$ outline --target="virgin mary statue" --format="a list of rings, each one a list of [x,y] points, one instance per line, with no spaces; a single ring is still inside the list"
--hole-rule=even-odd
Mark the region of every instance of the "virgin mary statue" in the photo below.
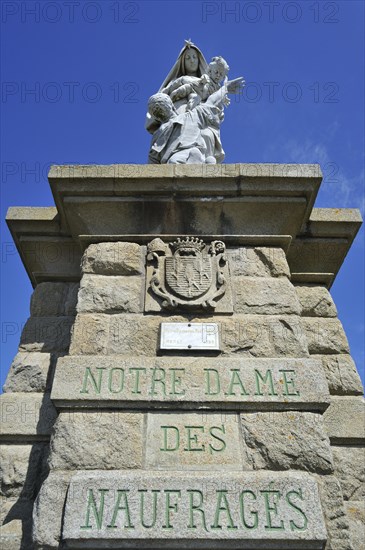
[[[208,65],[203,54],[199,48],[189,40],[186,40],[184,46],[180,52],[175,63],[162,83],[158,91],[159,92],[169,87],[174,81],[183,76],[195,77],[199,78],[208,71]],[[153,134],[159,127],[161,124],[148,113],[147,114],[145,126],[149,133]],[[184,111],[188,99],[183,99],[174,103],[178,113]]]
[[[175,63],[162,83],[157,93],[150,97],[145,128],[152,134],[152,138],[149,156],[149,163],[162,164],[168,163],[195,164],[205,163],[210,164],[221,163],[224,159],[224,153],[220,138],[220,126],[224,116],[224,108],[229,104],[228,93],[241,93],[245,80],[241,77],[228,81],[229,66],[221,56],[214,57],[208,66],[201,50],[189,40],[185,44]]]

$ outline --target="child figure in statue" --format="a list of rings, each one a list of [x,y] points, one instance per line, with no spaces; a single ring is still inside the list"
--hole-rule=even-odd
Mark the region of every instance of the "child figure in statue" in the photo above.
[[[178,102],[187,98],[186,110],[191,110],[197,106],[200,102],[205,101],[213,93],[219,89],[221,82],[228,76],[229,67],[227,63],[221,56],[214,57],[208,67],[207,74],[204,74],[199,78],[192,76],[183,76],[173,81],[166,87],[161,90],[161,92],[168,94],[173,102]]]

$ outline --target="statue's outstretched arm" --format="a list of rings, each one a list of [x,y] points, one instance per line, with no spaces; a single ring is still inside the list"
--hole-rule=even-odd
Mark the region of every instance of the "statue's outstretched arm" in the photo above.
[[[230,81],[226,80],[221,88],[209,96],[207,100],[206,99],[206,104],[215,106],[226,105],[227,103],[227,94],[230,93],[235,93],[233,94],[241,93],[244,85],[244,80],[242,76],[238,78]]]

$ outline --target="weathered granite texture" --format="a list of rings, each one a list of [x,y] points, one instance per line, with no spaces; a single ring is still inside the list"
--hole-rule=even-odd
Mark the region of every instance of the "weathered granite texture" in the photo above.
[[[347,517],[349,522],[350,534],[352,545],[354,549],[361,549],[364,545],[365,521],[365,504],[364,500],[359,501],[345,502],[345,509]]]
[[[245,446],[244,450],[248,466],[255,470],[263,469],[276,470],[302,470],[324,474],[328,474],[333,472],[332,454],[329,439],[325,433],[321,415],[307,412],[291,412],[249,413],[241,414],[242,428]]]
[[[50,452],[50,469],[70,470],[85,469],[133,469],[142,467],[143,414],[116,411],[110,412],[71,412],[60,413],[54,428],[54,436],[51,441]]]
[[[352,443],[364,445],[365,441],[365,403],[364,398],[358,397],[338,397],[332,396],[330,407],[324,412],[324,420],[327,433],[333,443],[347,444],[351,445]]]
[[[0,449],[0,495],[6,497],[18,497],[31,500],[35,498],[39,490],[41,484],[47,472],[47,468],[46,461],[48,453],[48,447],[47,443],[23,444],[15,444],[2,445]]]
[[[118,313],[143,313],[144,278],[138,276],[131,276],[127,277],[115,276],[91,275],[85,274],[82,278],[80,288],[78,303],[78,313],[87,312]]]
[[[305,541],[308,547],[320,549],[327,538],[319,501],[316,481],[306,473],[257,472],[253,473],[222,472],[213,474],[185,472],[125,472],[116,470],[112,472],[98,471],[77,473],[72,477],[66,502],[63,535],[67,542],[91,540],[100,548],[121,548],[130,547],[133,540],[141,548],[164,546],[170,548],[219,548],[223,547],[248,549],[258,544],[263,548],[269,543],[278,549],[290,542],[289,548],[295,548]],[[103,511],[98,520],[93,512],[88,513],[91,503],[100,502],[100,497],[104,502]],[[275,504],[267,500],[269,495],[268,491],[275,491]],[[126,510],[127,506],[129,513],[120,515],[118,519],[115,510]],[[276,509],[273,516],[267,510],[267,502]],[[253,514],[252,501],[258,514]],[[198,506],[201,512],[194,516]]]
[[[4,387],[4,394],[0,396],[1,442],[0,490],[2,503],[2,519],[0,529],[1,547],[10,550],[29,550],[33,549],[32,538],[32,513],[34,501],[49,470],[47,462],[50,435],[58,413],[50,399],[55,364],[58,357],[67,352],[70,339],[70,330],[76,314],[76,305],[79,286],[77,283],[45,282],[37,286],[32,295],[30,307],[31,315],[22,333],[19,350],[10,368]]]
[[[343,495],[345,500],[356,501],[361,501],[365,499],[365,450],[364,446],[353,446],[348,445],[344,446],[333,446],[332,449],[334,461],[334,472],[341,485]]]
[[[11,366],[5,383],[3,388],[4,392],[43,392],[51,389],[52,373],[51,364],[52,358],[50,353],[34,352],[19,352],[15,357]]]
[[[22,439],[33,439],[37,440],[47,438],[50,434],[52,427],[57,415],[56,410],[49,398],[49,394],[33,393],[4,393],[1,397],[1,438]]]
[[[137,243],[117,242],[102,242],[95,244],[91,244],[86,250],[82,258],[82,263],[81,265],[83,274],[113,275],[118,276],[144,275],[144,267],[145,247],[141,247]]]
[[[306,285],[296,285],[295,288],[297,294],[302,308],[302,315],[305,317],[337,317],[337,309],[328,290],[324,286]]]
[[[56,406],[62,408],[107,408],[111,406],[118,408],[137,407],[154,409],[165,408],[178,410],[182,409],[257,410],[289,410],[293,409],[314,411],[326,409],[330,401],[327,384],[320,361],[312,359],[219,357],[219,363],[216,356],[206,357],[189,357],[185,355],[180,356],[160,357],[139,357],[119,355],[104,356],[74,355],[58,359],[51,397]]]
[[[241,436],[239,426],[239,418],[237,414],[227,413],[190,412],[188,413],[151,413],[147,415],[146,448],[146,459],[145,468],[152,470],[181,470],[198,471],[202,470],[213,471],[242,470]]]
[[[233,290],[235,301],[234,311],[237,313],[277,315],[284,314],[290,314],[299,315],[301,312],[301,307],[293,286],[287,278],[277,278],[245,277],[237,276],[233,278]]]
[[[175,236],[181,234],[218,236],[228,238],[232,244],[258,247],[282,247],[286,249],[293,280],[300,283],[331,285],[361,224],[361,215],[357,209],[325,208],[313,208],[322,177],[319,165],[277,164],[250,164],[198,165],[81,165],[53,166],[48,176],[57,207],[36,208],[22,207],[9,208],[7,222],[27,271],[34,285],[45,280],[78,280],[80,276],[80,258],[86,245],[110,240],[131,241],[136,234],[136,241],[146,243],[157,235],[168,234]]]
[[[319,478],[319,487],[322,505],[327,529],[328,538],[325,546],[325,550],[358,550],[356,546],[352,546],[348,516],[346,515],[341,488],[336,476],[325,476]]]
[[[35,548],[44,549],[58,549],[60,545],[61,541],[63,518],[63,513],[67,491],[68,491],[70,479],[72,476],[73,471],[51,471],[41,488],[34,505],[33,516],[33,538]],[[77,486],[74,491],[78,491]]]
[[[284,250],[280,248],[266,247],[247,247],[241,247],[228,249],[227,252],[231,275],[233,276],[256,277],[263,277],[267,278],[274,277],[285,277],[290,278],[290,272]]]
[[[365,464],[364,446],[365,442],[365,410],[362,384],[354,362],[349,354],[348,343],[340,322],[336,317],[337,312],[333,300],[324,286],[302,284],[295,287],[302,309],[302,321],[307,336],[309,353],[322,361],[323,368],[332,396],[330,405],[323,415],[324,430],[331,443],[334,477],[328,476],[321,477],[321,496],[329,537],[325,550],[356,550],[362,547],[365,533],[364,513],[359,501],[364,500]]]
[[[345,354],[349,353],[349,345],[341,323],[338,319],[332,318],[326,318],[322,317],[318,318],[303,317],[302,322],[306,335],[310,354]]]
[[[220,328],[222,352],[225,355],[233,355],[249,357],[308,357],[307,341],[302,326],[300,317],[293,315],[252,315],[238,314],[233,317],[217,316],[211,317],[174,315],[169,317],[169,322],[181,322],[188,321],[195,322],[218,323]],[[139,314],[119,314],[109,315],[102,313],[85,313],[77,315],[74,325],[70,350],[70,355],[77,355],[84,354],[88,355],[133,354],[137,349],[140,356],[154,356],[158,350],[158,338],[160,322],[166,321],[166,317],[154,315],[146,316]]]
[[[37,285],[34,291],[31,300],[30,309],[32,317],[71,316],[76,315],[76,308],[79,285],[76,283],[51,283],[45,282]]]
[[[335,355],[314,355],[312,357],[321,358],[324,370],[328,383],[330,391],[333,395],[363,395],[364,389],[358,372],[351,356],[346,354]]]
[[[79,169],[70,176],[53,171],[51,178],[58,208],[33,216],[32,212],[12,212],[10,224],[33,282],[38,282],[31,302],[31,317],[23,332],[19,352],[14,360],[2,395],[4,424],[0,490],[6,522],[0,528],[6,550],[61,550],[66,539],[72,550],[83,538],[90,549],[89,528],[80,533],[79,527],[85,522],[89,483],[97,490],[105,481],[116,496],[120,480],[134,480],[127,488],[149,490],[160,475],[170,484],[157,483],[156,492],[175,488],[170,483],[183,482],[182,494],[193,488],[193,518],[201,519],[199,494],[207,500],[208,533],[197,524],[197,535],[185,547],[210,549],[253,548],[343,550],[360,550],[363,515],[360,502],[364,497],[364,445],[362,387],[333,301],[328,290],[360,223],[355,213],[311,212],[319,177],[308,172],[283,177],[273,165],[261,166],[259,175],[240,165],[221,166],[219,174],[200,167],[141,167],[138,174],[128,167],[112,173],[91,167]],[[146,244],[159,234],[166,241],[174,240],[182,225],[204,240],[227,237],[227,254],[233,312],[180,314],[157,311],[147,312],[143,301],[146,284]],[[237,487],[264,491],[263,480],[277,485],[282,493],[293,483],[303,488],[310,526],[305,530],[299,509],[278,501],[278,516],[273,502],[255,492],[257,501],[245,501],[246,522],[255,521],[255,505],[259,511],[257,531],[247,527],[236,536],[241,507],[222,496],[216,505],[213,497],[218,482],[241,479]],[[219,324],[222,353],[162,352],[158,347],[160,322],[215,322]],[[172,537],[154,545],[137,538],[138,548],[184,548],[184,521],[189,521],[189,512],[171,492],[169,513],[182,539]],[[103,529],[96,533],[91,528],[94,548],[123,548],[123,530]],[[28,254],[35,243],[60,249],[63,258],[51,265]],[[127,516],[122,495],[117,516],[122,528]],[[330,258],[323,255],[329,239],[335,248]],[[70,243],[76,244],[76,255],[66,258]],[[158,515],[167,510],[159,492]],[[224,533],[210,529],[218,517]],[[282,534],[279,521],[293,522]],[[95,527],[95,514],[90,503],[90,519]],[[298,492],[294,505],[304,504]],[[138,501],[132,498],[131,513]],[[31,515],[35,496],[34,523]],[[262,530],[265,521],[272,525]],[[100,494],[95,494],[97,508]]]
[[[0,497],[0,532],[1,550],[29,550],[33,548],[32,533],[33,522],[32,520],[33,500],[25,499],[21,499],[17,497]]]

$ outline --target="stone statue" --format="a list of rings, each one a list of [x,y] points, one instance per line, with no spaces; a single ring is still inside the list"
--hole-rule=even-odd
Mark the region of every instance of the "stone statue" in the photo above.
[[[149,155],[149,163],[161,164],[170,163],[175,164],[179,163],[212,164],[224,162],[224,153],[220,139],[220,125],[224,118],[224,107],[229,105],[228,93],[241,93],[245,81],[241,77],[228,82],[229,65],[221,56],[214,57],[208,66],[201,51],[191,41],[187,41],[182,49],[176,62],[160,87],[159,92],[149,98],[146,128],[152,135],[152,140]]]

